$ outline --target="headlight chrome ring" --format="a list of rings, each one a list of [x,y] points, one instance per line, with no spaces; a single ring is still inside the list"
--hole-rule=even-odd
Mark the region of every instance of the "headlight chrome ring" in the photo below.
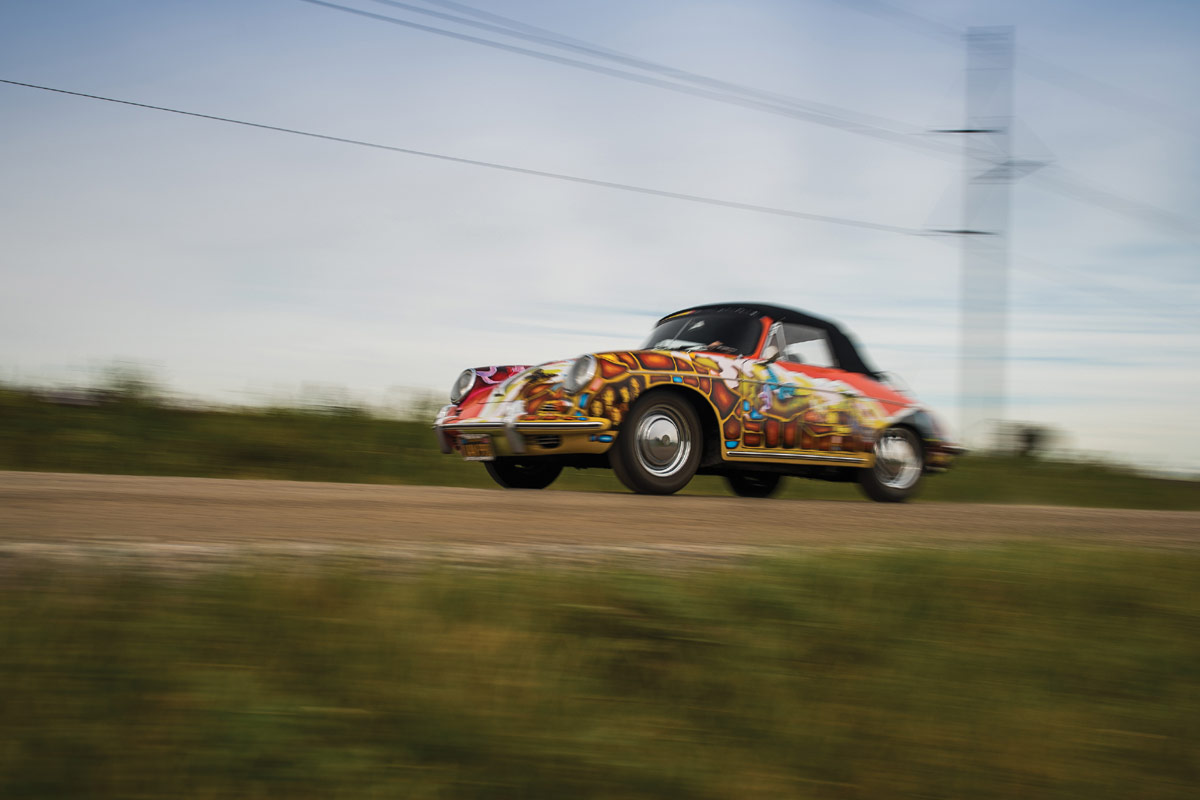
[[[456,405],[462,402],[462,401],[474,386],[476,381],[476,374],[474,369],[465,369],[458,377],[452,387],[450,394],[450,401]]]
[[[594,377],[596,370],[596,358],[589,354],[577,358],[569,368],[564,376],[563,385],[566,391],[573,394],[582,390]]]

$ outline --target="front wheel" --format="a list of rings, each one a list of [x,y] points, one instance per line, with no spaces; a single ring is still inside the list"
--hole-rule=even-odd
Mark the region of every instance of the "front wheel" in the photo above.
[[[558,477],[562,470],[561,465],[536,459],[499,458],[484,462],[485,468],[494,481],[502,487],[517,489],[542,489],[550,485]]]
[[[781,475],[777,473],[763,472],[749,472],[747,473],[734,473],[726,476],[726,480],[731,490],[740,497],[765,498],[774,495],[778,490],[781,480]]]
[[[924,457],[922,445],[916,434],[908,428],[894,427],[886,430],[881,433],[874,446],[875,463],[872,467],[858,470],[859,483],[864,492],[870,499],[880,502],[904,502],[914,494],[922,477],[924,469]]]
[[[614,445],[609,452],[610,463],[618,479],[632,491],[644,494],[673,494],[688,484],[698,468],[703,444],[697,415],[688,402],[675,394],[660,392],[643,396],[628,415]]]

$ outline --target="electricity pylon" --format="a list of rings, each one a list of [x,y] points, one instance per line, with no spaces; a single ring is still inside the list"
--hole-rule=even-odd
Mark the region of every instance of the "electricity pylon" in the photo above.
[[[1043,165],[1038,162],[1014,160],[1011,150],[1012,105],[1013,29],[1009,27],[968,28],[967,37],[966,119],[964,128],[939,131],[964,135],[966,163],[962,227],[951,232],[962,236],[961,323],[959,394],[962,439],[977,447],[993,445],[990,434],[1001,432],[1007,404],[1006,364],[1007,358],[1009,288],[1009,231],[1012,181]]]

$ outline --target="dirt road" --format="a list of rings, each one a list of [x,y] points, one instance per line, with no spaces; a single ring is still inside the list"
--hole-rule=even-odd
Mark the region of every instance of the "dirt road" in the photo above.
[[[385,557],[466,560],[524,557],[588,560],[607,555],[725,558],[788,547],[939,546],[994,543],[1001,541],[1077,542],[1174,548],[1200,547],[1200,512],[1186,512],[944,504],[889,505],[822,501],[761,500],[718,497],[649,497],[629,494],[517,491],[450,488],[39,473],[0,472],[0,554],[89,558],[101,553],[112,557],[222,559],[252,553],[300,555],[353,552]]]

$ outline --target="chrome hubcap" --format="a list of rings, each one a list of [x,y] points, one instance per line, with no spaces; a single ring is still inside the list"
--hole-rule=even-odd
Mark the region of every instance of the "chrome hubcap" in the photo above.
[[[637,458],[641,466],[649,472],[660,477],[674,475],[687,460],[692,446],[683,420],[669,407],[657,407],[648,411],[640,420],[635,433]]]
[[[901,432],[894,430],[885,432],[875,445],[875,473],[881,483],[890,488],[901,490],[910,488],[917,482],[921,473],[921,458],[911,440]]]

